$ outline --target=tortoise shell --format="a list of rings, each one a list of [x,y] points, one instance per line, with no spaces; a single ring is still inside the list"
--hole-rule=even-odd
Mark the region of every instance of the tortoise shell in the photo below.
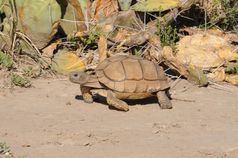
[[[133,56],[117,55],[119,56],[114,56],[106,59],[97,66],[96,70],[96,74],[98,78],[99,82],[110,89],[120,92],[131,93],[140,93],[155,92],[169,88],[167,79],[163,70],[159,65],[154,62],[146,60],[145,59]]]

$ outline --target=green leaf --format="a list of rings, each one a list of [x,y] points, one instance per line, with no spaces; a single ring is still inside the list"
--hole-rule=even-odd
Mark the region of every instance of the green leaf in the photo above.
[[[11,77],[11,82],[15,85],[21,87],[25,87],[26,88],[31,86],[31,83],[29,79],[28,81],[28,79],[21,76],[17,74],[12,74]]]
[[[188,76],[188,81],[189,81],[197,85],[202,86],[207,86],[208,84],[208,79],[206,75],[204,73],[202,69],[196,67],[190,66],[188,68],[189,75]]]
[[[133,4],[132,9],[137,10],[135,11],[150,12],[156,12],[161,11],[159,12],[174,8],[179,6],[180,4],[179,0],[144,0],[139,2],[137,2],[134,6]]]
[[[12,67],[14,63],[12,58],[9,54],[5,53],[0,50],[0,68],[3,67],[8,68],[8,69],[12,68]]]
[[[124,11],[129,10],[130,6],[132,2],[132,0],[118,0],[118,2],[122,11],[123,9]]]
[[[18,13],[18,29],[20,30],[27,35],[38,48],[41,48],[47,45],[49,41],[57,31],[58,26],[61,18],[61,9],[59,4],[54,0],[37,0],[31,1],[33,0],[16,0],[16,4]]]

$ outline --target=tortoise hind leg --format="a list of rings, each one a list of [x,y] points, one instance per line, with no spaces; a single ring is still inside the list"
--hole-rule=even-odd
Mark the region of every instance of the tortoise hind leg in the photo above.
[[[160,105],[161,109],[171,109],[172,108],[172,104],[166,93],[166,91],[160,91],[156,93],[158,94],[157,95],[158,101]]]
[[[109,105],[110,106],[111,106],[119,110],[128,111],[129,109],[129,107],[127,103],[117,98],[116,97],[114,93],[112,91],[108,90],[107,93],[107,102]]]

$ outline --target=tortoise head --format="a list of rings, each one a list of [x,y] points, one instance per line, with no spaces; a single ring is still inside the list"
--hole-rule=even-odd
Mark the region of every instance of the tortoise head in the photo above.
[[[87,83],[89,81],[90,77],[90,75],[85,72],[71,72],[69,76],[69,80],[74,83],[83,84]]]

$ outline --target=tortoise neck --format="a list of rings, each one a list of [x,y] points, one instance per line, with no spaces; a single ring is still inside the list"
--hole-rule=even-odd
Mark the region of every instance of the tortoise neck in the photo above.
[[[88,81],[89,83],[98,82],[98,79],[96,75],[90,75],[90,77]]]
[[[95,75],[90,75],[90,77],[88,81],[89,82],[87,82],[84,84],[82,85],[85,86],[95,88],[103,88],[99,82],[97,76]]]

